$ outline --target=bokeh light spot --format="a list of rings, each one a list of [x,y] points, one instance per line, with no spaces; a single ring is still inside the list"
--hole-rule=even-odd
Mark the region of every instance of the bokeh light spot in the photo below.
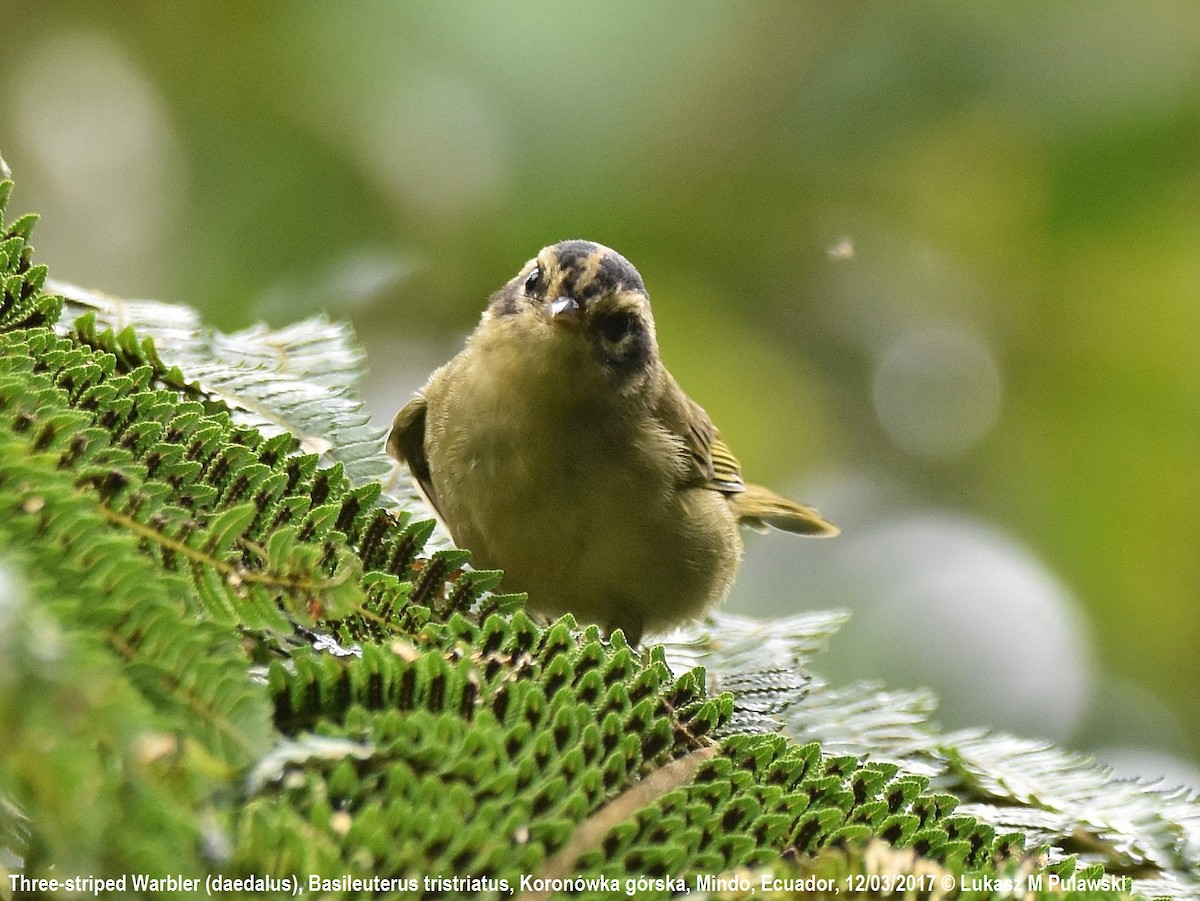
[[[881,355],[874,373],[873,398],[878,418],[891,439],[907,452],[926,457],[946,457],[962,453],[977,444],[997,422],[1001,405],[1001,380],[996,358],[980,336],[963,328],[944,326],[906,332],[889,345]]]
[[[154,293],[158,277],[144,278],[157,259],[165,266],[170,258],[162,252],[184,206],[185,184],[182,154],[165,102],[157,90],[116,42],[97,32],[76,32],[48,40],[32,49],[10,96],[12,132],[24,156],[35,168],[29,174],[39,185],[43,223],[38,229],[39,247],[56,266],[55,274],[126,294]],[[136,285],[128,282],[130,271],[144,274]]]

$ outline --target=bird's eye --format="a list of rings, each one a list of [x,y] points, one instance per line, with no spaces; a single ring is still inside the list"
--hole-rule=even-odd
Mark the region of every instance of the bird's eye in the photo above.
[[[524,284],[524,290],[526,294],[535,294],[541,286],[543,275],[541,266],[539,264],[528,276]]]
[[[618,312],[603,317],[597,322],[597,326],[603,339],[610,344],[617,344],[627,337],[634,328],[636,323],[636,317],[630,312]]]

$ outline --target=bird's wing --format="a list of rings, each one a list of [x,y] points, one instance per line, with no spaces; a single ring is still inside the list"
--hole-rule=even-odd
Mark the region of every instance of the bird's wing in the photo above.
[[[669,381],[660,401],[659,416],[664,426],[682,439],[686,448],[690,473],[698,484],[727,496],[731,510],[740,524],[764,531],[768,526],[798,534],[828,536],[838,534],[838,527],[826,520],[814,509],[785,498],[761,486],[746,484],[743,480],[739,464],[704,410],[687,396],[668,374]]]
[[[386,449],[396,459],[406,464],[423,494],[440,518],[441,514],[433,488],[429,465],[425,449],[425,433],[427,402],[423,396],[417,396],[401,409],[394,418]]]
[[[739,493],[745,490],[739,463],[727,446],[704,409],[685,394],[671,376],[667,374],[669,380],[660,409],[660,418],[667,429],[683,439],[688,455],[690,468],[697,481],[706,487],[727,494]]]

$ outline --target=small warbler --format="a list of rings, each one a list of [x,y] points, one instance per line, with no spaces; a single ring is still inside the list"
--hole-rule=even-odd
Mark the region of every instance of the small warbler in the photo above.
[[[503,569],[507,586],[529,593],[529,609],[548,614],[567,612],[609,630],[622,629],[628,642],[636,646],[645,630],[659,631],[700,615],[728,595],[743,551],[738,525],[775,528],[806,535],[834,535],[839,530],[813,509],[743,481],[739,464],[702,408],[687,396],[660,360],[648,295],[639,272],[619,253],[590,241],[572,240],[546,247],[491,298],[479,324],[460,353],[432,374],[422,391],[395,416],[387,450],[406,465],[458,545],[471,550],[476,566]]]

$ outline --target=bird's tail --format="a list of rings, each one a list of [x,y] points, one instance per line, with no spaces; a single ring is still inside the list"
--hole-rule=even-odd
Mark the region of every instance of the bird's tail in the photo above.
[[[761,531],[771,527],[793,533],[817,537],[830,537],[838,534],[840,530],[837,526],[825,519],[813,508],[784,498],[765,488],[755,485],[746,485],[745,491],[730,495],[729,501],[739,523]]]

